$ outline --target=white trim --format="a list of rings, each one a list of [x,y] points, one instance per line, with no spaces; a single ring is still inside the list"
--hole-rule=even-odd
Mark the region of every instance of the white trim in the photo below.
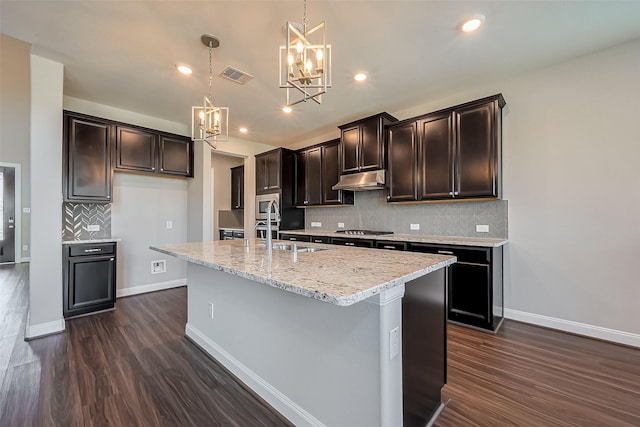
[[[389,289],[384,290],[378,294],[368,298],[365,301],[372,304],[380,306],[388,305],[397,300],[402,299],[405,293],[405,287],[404,283]]]
[[[190,323],[186,323],[185,334],[220,363],[228,369],[244,383],[296,426],[325,427],[325,425],[301,407],[292,401],[285,395],[273,386],[235,358],[206,336]]]
[[[0,166],[14,168],[14,193],[15,221],[14,244],[14,258],[16,264],[22,262],[22,206],[21,169],[21,164],[15,163],[0,162]]]
[[[56,333],[61,332],[65,330],[65,319],[58,319],[50,322],[33,325],[27,325],[25,332],[25,339],[32,339]]]
[[[640,348],[640,335],[622,331],[557,318],[505,308],[504,313],[506,318],[536,325],[555,329],[589,337],[613,342]]]
[[[30,257],[22,257],[21,260],[22,263],[29,262],[30,262]]]
[[[187,285],[187,279],[179,279],[177,280],[168,281],[136,286],[117,289],[116,293],[116,297],[118,298],[151,292],[168,289],[185,286]]]

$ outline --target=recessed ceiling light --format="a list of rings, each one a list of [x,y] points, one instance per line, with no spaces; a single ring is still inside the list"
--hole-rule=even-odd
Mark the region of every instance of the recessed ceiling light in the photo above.
[[[247,133],[248,131],[248,129],[244,127],[240,127],[242,128],[239,128],[239,131],[242,133]]]
[[[190,67],[183,65],[179,65],[177,68],[179,72],[183,74],[188,75],[192,74],[192,70]]]
[[[482,15],[476,15],[464,21],[460,24],[460,30],[464,32],[472,32],[476,30],[483,24],[484,20],[484,16]]]
[[[367,79],[367,74],[365,73],[358,73],[354,75],[354,80],[359,81],[359,82],[363,81]]]
[[[290,113],[292,112],[292,108],[288,106],[284,106],[282,109],[282,111],[286,113]]]

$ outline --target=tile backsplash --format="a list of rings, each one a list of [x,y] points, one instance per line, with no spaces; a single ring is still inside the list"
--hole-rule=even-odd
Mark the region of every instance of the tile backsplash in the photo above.
[[[63,208],[62,240],[66,241],[73,240],[85,240],[111,237],[111,204],[68,203],[63,203],[62,210]],[[99,231],[89,231],[90,226],[99,226]]]
[[[437,202],[409,204],[392,204],[386,202],[385,193],[381,191],[355,192],[355,201],[353,206],[337,207],[307,208],[305,214],[305,229],[337,230],[338,223],[344,223],[345,229],[369,229],[393,232],[397,234],[406,234],[475,237],[508,238],[508,204],[506,200],[455,202]],[[488,225],[489,232],[476,233],[476,225]],[[420,230],[410,230],[410,224],[419,224]],[[312,222],[321,222],[321,228],[311,227]]]

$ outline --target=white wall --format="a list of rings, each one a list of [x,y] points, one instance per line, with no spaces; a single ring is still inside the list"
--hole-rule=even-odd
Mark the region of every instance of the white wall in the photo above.
[[[61,238],[62,210],[62,129],[63,65],[31,54],[31,185],[33,190],[31,196],[31,231],[31,257],[29,275],[29,320],[25,336],[29,338],[59,331],[64,329],[62,293],[62,261]]]

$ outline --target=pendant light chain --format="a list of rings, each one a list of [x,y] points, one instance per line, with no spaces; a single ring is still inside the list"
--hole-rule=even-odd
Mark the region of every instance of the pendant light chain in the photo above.
[[[213,102],[211,93],[212,89],[212,42],[209,42],[209,81],[208,96],[210,101]]]
[[[302,24],[303,22],[303,34],[306,37],[308,23],[307,14],[307,2],[308,1],[304,0],[304,6]]]

